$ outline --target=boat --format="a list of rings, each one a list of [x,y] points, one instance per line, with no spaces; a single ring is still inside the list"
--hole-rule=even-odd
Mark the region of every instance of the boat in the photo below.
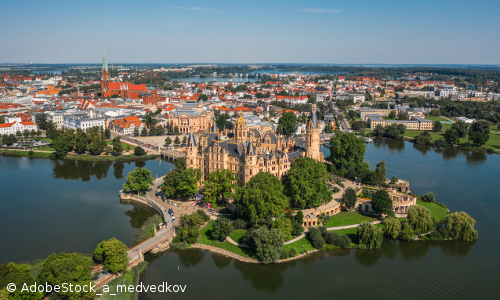
[[[322,144],[326,147],[330,147],[331,146],[327,143],[324,143]]]
[[[365,144],[366,143],[372,143],[373,141],[373,139],[366,137],[364,139]]]

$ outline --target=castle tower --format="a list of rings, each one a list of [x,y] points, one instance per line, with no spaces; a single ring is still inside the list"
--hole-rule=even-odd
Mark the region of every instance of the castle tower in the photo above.
[[[110,73],[108,67],[106,55],[105,51],[103,49],[103,63],[101,81],[101,98],[104,99],[104,97],[108,96],[109,90]]]
[[[196,142],[194,137],[192,133],[191,133],[188,138],[186,148],[186,168],[194,168],[192,169],[200,168],[200,166],[198,166],[197,155],[198,151]]]
[[[237,143],[243,143],[246,141],[247,137],[248,128],[245,120],[240,113],[240,114],[239,118],[235,121],[234,140]]]
[[[320,151],[320,125],[316,115],[316,105],[312,104],[311,118],[308,123],[306,130],[306,157],[308,157],[319,161],[323,161]]]
[[[247,145],[247,146],[245,150],[245,164],[244,173],[245,171],[244,178],[244,184],[246,184],[252,177],[256,175],[259,171],[257,160],[257,155],[252,141],[250,141]]]

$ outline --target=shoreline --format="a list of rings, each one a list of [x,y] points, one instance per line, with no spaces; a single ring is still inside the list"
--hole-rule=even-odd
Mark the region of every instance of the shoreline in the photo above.
[[[155,154],[139,156],[133,156],[129,155],[121,156],[111,156],[113,155],[105,156],[94,156],[90,155],[70,154],[62,158],[57,158],[54,153],[44,152],[40,152],[32,151],[35,153],[32,156],[28,155],[29,151],[21,150],[8,150],[0,149],[0,156],[11,157],[17,157],[40,158],[56,159],[67,160],[82,160],[96,162],[130,162],[144,160],[151,160],[159,158],[160,156],[159,154]]]

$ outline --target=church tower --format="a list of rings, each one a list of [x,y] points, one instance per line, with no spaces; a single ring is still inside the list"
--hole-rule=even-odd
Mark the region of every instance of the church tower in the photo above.
[[[317,118],[316,111],[316,105],[312,103],[311,117],[308,123],[306,130],[306,157],[308,157],[319,161],[323,161],[323,158],[320,152],[320,130],[321,130],[319,122]]]
[[[108,96],[109,90],[110,73],[108,67],[106,55],[105,51],[103,49],[103,63],[101,81],[101,98],[104,99],[104,97]]]
[[[247,139],[248,128],[245,120],[242,116],[241,113],[239,117],[235,122],[234,139],[235,143],[244,143]]]

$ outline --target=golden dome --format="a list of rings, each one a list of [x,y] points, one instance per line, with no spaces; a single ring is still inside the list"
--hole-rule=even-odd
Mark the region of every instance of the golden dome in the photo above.
[[[245,126],[247,125],[245,120],[242,116],[240,112],[239,117],[235,122],[235,126]]]

